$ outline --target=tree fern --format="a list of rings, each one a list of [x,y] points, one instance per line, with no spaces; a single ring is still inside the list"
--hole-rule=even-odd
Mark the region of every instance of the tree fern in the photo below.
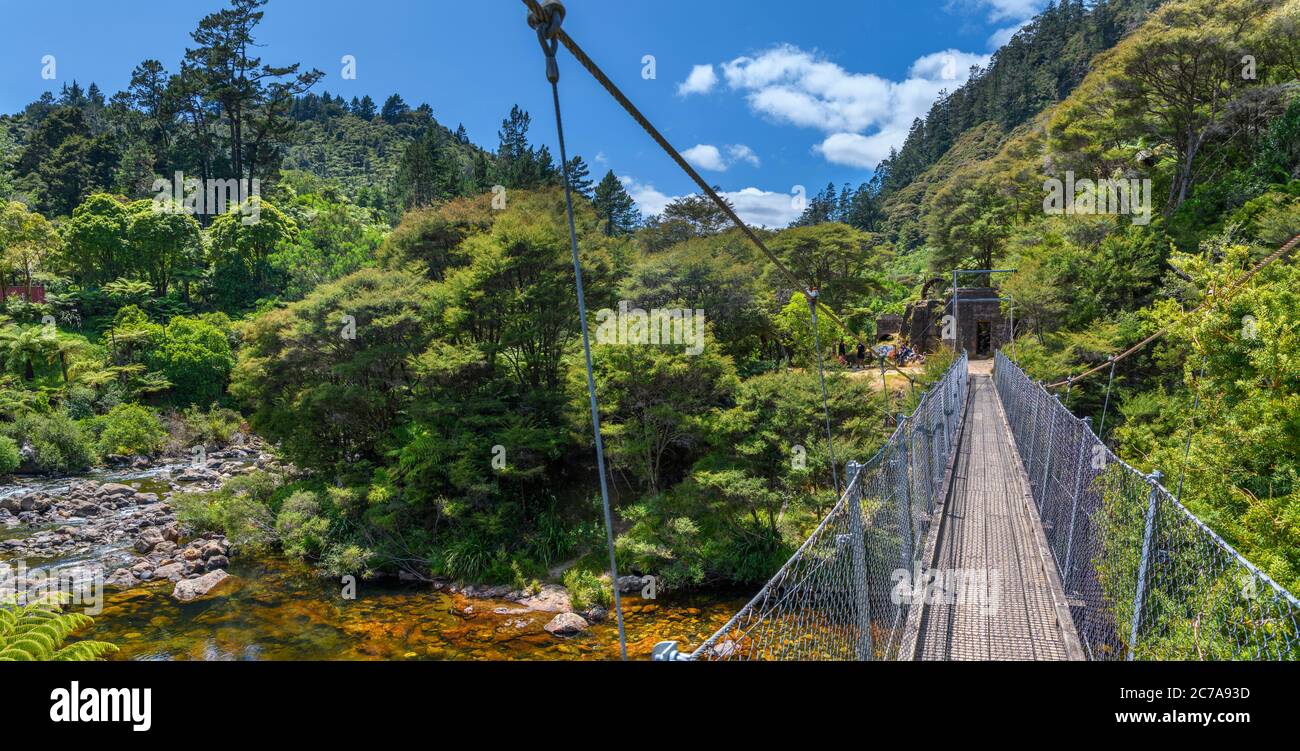
[[[38,602],[26,605],[0,604],[0,661],[94,661],[118,649],[114,644],[98,641],[82,641],[64,645],[65,639],[74,632],[93,624],[93,619],[81,613],[62,613],[59,605],[49,602]]]

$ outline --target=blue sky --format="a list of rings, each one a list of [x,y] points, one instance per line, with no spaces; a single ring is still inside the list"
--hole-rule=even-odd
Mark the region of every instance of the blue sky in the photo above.
[[[891,145],[900,145],[911,119],[926,112],[940,90],[956,87],[1047,0],[807,0],[797,3],[762,0],[569,0],[566,29],[711,182],[721,186],[750,222],[778,226],[792,219],[791,193],[803,185],[810,196],[827,183],[862,182]],[[271,0],[258,34],[265,62],[299,62],[327,73],[318,89],[346,96],[369,94],[378,101],[396,91],[410,103],[429,102],[439,120],[452,127],[462,122],[475,142],[494,149],[501,120],[515,102],[533,113],[532,141],[556,145],[542,54],[516,0]],[[199,17],[225,5],[220,0],[23,2],[3,0],[5,23],[0,31],[1,111],[10,113],[68,81],[97,82],[108,95],[126,86],[133,65],[152,56],[174,71]],[[582,155],[601,176],[609,168],[622,177],[644,211],[653,213],[672,197],[691,193],[692,183],[563,51],[561,89],[570,151]],[[356,57],[356,80],[341,79],[343,55]],[[42,57],[54,55],[57,79],[42,79]],[[644,76],[646,55],[654,56],[654,78]]]

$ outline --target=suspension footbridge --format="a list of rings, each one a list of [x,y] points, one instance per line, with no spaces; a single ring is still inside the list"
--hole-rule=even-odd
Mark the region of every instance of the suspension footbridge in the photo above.
[[[1171,324],[1093,369],[1046,387],[1033,381],[1001,352],[990,367],[961,356],[869,462],[847,464],[847,484],[840,499],[790,559],[723,628],[687,653],[669,641],[655,648],[656,660],[1150,660],[1294,660],[1300,658],[1300,602],[1242,556],[1163,487],[1160,471],[1144,474],[1114,455],[1091,428],[1048,392],[1110,367],[1107,406],[1117,364],[1173,329]],[[860,342],[864,341],[744,222],[562,27],[566,12],[560,0],[522,0],[543,52],[555,110],[595,447],[612,580],[618,579],[602,441],[560,103],[558,49],[563,46],[762,254],[809,302],[835,487],[839,488],[817,321],[821,314]],[[1186,315],[1192,317],[1234,296],[1256,275],[1300,246],[1298,235]],[[621,602],[617,587],[614,594],[621,653],[627,658]],[[959,300],[958,273],[1006,273],[953,271],[953,312]]]
[[[1300,659],[1300,602],[1232,548],[1162,486],[1160,473],[1144,474],[1116,457],[1092,431],[1089,420],[1076,417],[1000,352],[991,368],[962,356],[901,423],[881,451],[866,464],[849,463],[849,487],[806,542],[734,618],[689,653],[668,642],[656,648],[656,660],[1289,660]]]

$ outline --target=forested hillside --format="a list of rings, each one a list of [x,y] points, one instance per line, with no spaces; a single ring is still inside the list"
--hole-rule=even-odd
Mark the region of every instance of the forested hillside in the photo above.
[[[1300,581],[1300,373],[1295,356],[1300,328],[1300,281],[1293,256],[1274,264],[1249,283],[1245,292],[1199,316],[1183,315],[1245,274],[1250,267],[1300,231],[1300,4],[1292,0],[1170,0],[1114,47],[1094,57],[1083,79],[1062,102],[1021,123],[991,118],[953,135],[953,147],[885,201],[898,235],[884,228],[879,252],[892,257],[890,276],[907,284],[957,268],[1014,268],[1001,288],[1016,300],[1019,354],[1032,376],[1053,382],[1095,367],[1162,327],[1174,324],[1173,334],[1119,365],[1106,430],[1119,455],[1148,470],[1159,468],[1175,481],[1185,475],[1183,501],[1254,561],[1293,590]],[[1101,415],[1108,373],[1074,384],[1068,404],[1077,414]],[[1051,196],[1067,184],[1070,206],[1053,205]],[[1191,435],[1190,458],[1182,456]]]
[[[248,429],[272,441],[296,473],[257,475],[210,493],[179,494],[174,500],[189,531],[218,533],[246,549],[277,549],[337,574],[407,573],[526,585],[567,560],[571,589],[599,598],[600,531],[560,174],[550,152],[530,139],[531,116],[517,107],[504,116],[494,150],[438,123],[432,106],[317,93],[323,76],[260,50],[266,60],[250,58],[266,0],[235,0],[200,21],[185,55],[172,68],[151,59],[136,66],[129,89],[112,96],[72,82],[4,120],[0,288],[7,288],[0,320],[0,472],[76,473],[103,462],[220,447]],[[594,310],[706,310],[693,340],[639,348],[598,340],[595,351],[625,570],[658,574],[667,588],[762,579],[789,554],[834,499],[812,359],[808,303],[701,197],[684,197],[645,222],[615,174],[595,180],[580,156],[570,162],[589,303]],[[774,251],[862,326],[889,283],[881,257],[862,254],[872,236],[841,223],[765,233]],[[843,453],[867,456],[889,433],[885,404],[864,378],[830,382],[831,411]],[[232,191],[229,204],[207,205],[214,180]]]
[[[336,574],[405,573],[530,586],[566,563],[569,589],[600,599],[600,517],[560,170],[519,107],[505,114],[494,147],[471,143],[449,107],[326,95],[321,76],[254,44],[267,0],[235,0],[199,22],[181,61],[139,63],[127,90],[113,95],[72,83],[4,119],[0,131],[0,472],[76,473],[106,460],[222,446],[242,429],[264,436],[296,471],[253,475],[209,493],[177,494],[181,521],[193,532],[217,532],[241,547],[277,550]],[[705,310],[701,339],[638,347],[596,336],[594,357],[612,480],[621,570],[658,575],[669,588],[765,580],[834,503],[808,304],[801,289],[812,288],[868,341],[876,312],[899,310],[931,276],[992,264],[1020,269],[1003,287],[1016,297],[1020,359],[1040,379],[1081,372],[1174,320],[1296,232],[1300,223],[1300,0],[1202,0],[1069,2],[1049,7],[962,89],[943,99],[874,178],[857,189],[826,189],[794,228],[758,232],[800,282],[783,279],[707,199],[686,196],[645,219],[612,171],[595,180],[579,156],[570,163],[589,308],[596,311]],[[1300,585],[1300,361],[1296,361],[1300,280],[1291,262],[1274,265],[1229,306],[1188,323],[1121,369],[1107,427],[1120,455],[1147,469],[1187,470],[1185,501],[1283,583]],[[878,373],[847,372],[835,356],[846,335],[820,319],[836,456],[868,458],[948,356],[934,353],[908,395],[880,391]],[[1098,212],[1096,183],[1070,214],[1046,210],[1049,179],[1149,180],[1150,214]],[[236,184],[235,201],[195,212],[190,187],[169,184],[175,176]],[[1105,384],[1092,379],[1071,390],[1070,408],[1096,414]],[[1182,461],[1194,392],[1202,395],[1190,462]]]
[[[989,148],[997,148],[1014,130],[1069,95],[1088,73],[1095,55],[1109,49],[1140,24],[1162,0],[1101,0],[1087,4],[1082,0],[1053,2],[993,55],[987,68],[974,71],[970,80],[955,91],[942,95],[924,118],[915,120],[903,145],[877,166],[870,180],[856,188],[829,186],[813,199],[799,224],[839,220],[864,230],[883,232],[900,253],[914,251],[924,240],[925,227],[917,221],[915,207],[938,175],[978,158],[985,158]]]

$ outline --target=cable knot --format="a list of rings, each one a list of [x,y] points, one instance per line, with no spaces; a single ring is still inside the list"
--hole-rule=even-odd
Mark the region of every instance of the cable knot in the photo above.
[[[535,30],[547,61],[547,80],[553,84],[558,83],[559,77],[558,63],[556,57],[559,42],[557,37],[566,13],[564,6],[557,0],[545,0],[537,9],[529,12],[527,19],[529,26]]]

